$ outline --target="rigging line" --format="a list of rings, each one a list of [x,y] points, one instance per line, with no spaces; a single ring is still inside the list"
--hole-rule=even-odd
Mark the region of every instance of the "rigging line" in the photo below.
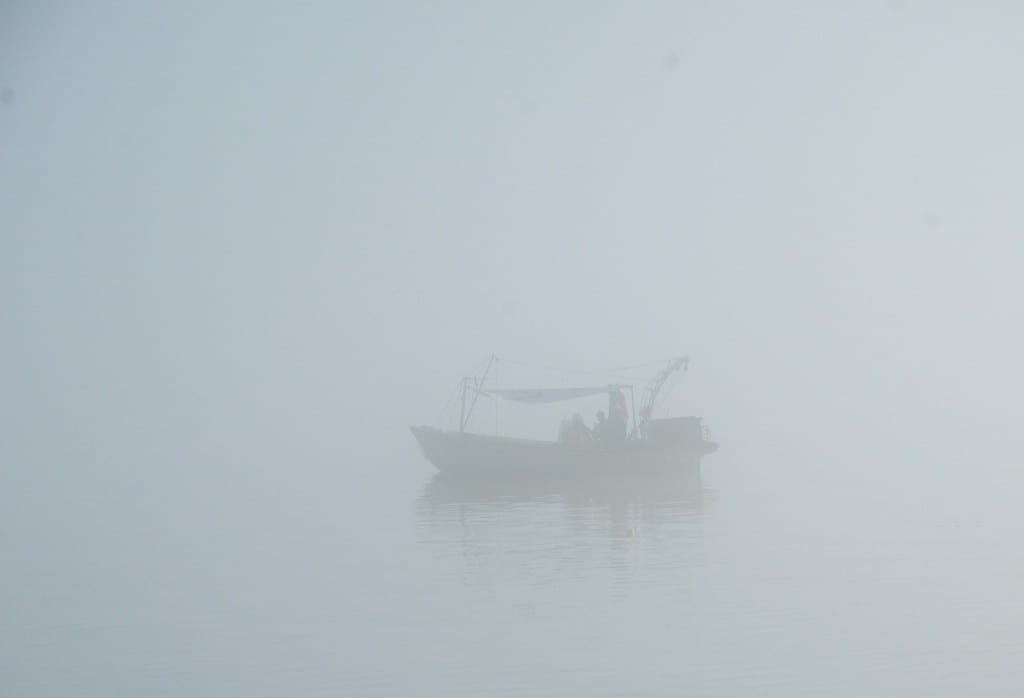
[[[441,408],[438,417],[438,422],[445,426],[454,426],[455,422],[455,406],[458,401],[460,392],[463,388],[463,383],[464,379],[460,379],[455,384],[449,397]],[[478,364],[470,377],[475,379],[482,373],[486,366],[489,358]]]
[[[673,392],[680,382],[679,374],[675,373],[669,380],[662,393],[662,404],[667,405],[666,417],[672,415],[672,406],[670,399]]]
[[[474,378],[474,379],[482,373],[489,359],[485,359],[482,363],[478,364],[472,373],[470,377]]]

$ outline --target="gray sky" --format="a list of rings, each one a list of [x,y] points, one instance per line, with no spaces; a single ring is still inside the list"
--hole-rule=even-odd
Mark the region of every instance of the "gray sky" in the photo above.
[[[520,695],[545,682],[554,696],[651,689],[744,695],[768,692],[813,695],[951,694],[1014,692],[1021,639],[1021,394],[1024,122],[1024,11],[1018,3],[904,0],[849,2],[56,2],[0,0],[0,577],[0,692],[24,695],[240,695],[385,694],[480,695],[485,682]],[[704,463],[711,484],[674,510],[670,487],[631,498],[619,491],[472,501],[438,491],[407,426],[433,422],[457,380],[491,354],[527,363],[596,370],[689,353],[692,365],[664,409],[705,417],[722,448]],[[553,439],[561,414],[534,422],[508,408],[501,425]],[[503,362],[497,380],[536,388]],[[493,405],[484,404],[473,428],[489,429]]]
[[[830,440],[850,433],[975,445],[984,431],[1005,438],[1021,414],[1014,396],[1022,384],[1017,303],[1024,213],[1015,189],[1022,157],[1021,12],[1009,3],[463,3],[355,4],[195,3],[68,5],[8,2],[0,14],[0,171],[0,276],[4,333],[4,422],[13,426],[5,445],[23,458],[58,452],[209,450],[292,449],[297,441],[330,444],[328,431],[358,421],[358,435],[397,434],[410,422],[431,420],[453,381],[490,352],[540,363],[598,368],[689,352],[695,362],[675,409],[705,414],[715,426],[760,447],[763,437],[804,439],[809,429]]]

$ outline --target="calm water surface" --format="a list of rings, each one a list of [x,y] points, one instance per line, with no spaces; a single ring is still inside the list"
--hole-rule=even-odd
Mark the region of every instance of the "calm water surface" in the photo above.
[[[569,486],[473,486],[437,478],[414,453],[406,463],[354,462],[343,479],[326,464],[221,467],[213,479],[199,468],[164,472],[159,478],[95,471],[68,485],[29,475],[13,479],[20,497],[7,496],[4,541],[9,565],[1,588],[0,684],[2,696],[293,696],[896,695],[1015,695],[1024,681],[1023,516],[1000,469],[930,479],[927,464],[915,469],[744,464],[719,453],[705,460],[704,476]]]

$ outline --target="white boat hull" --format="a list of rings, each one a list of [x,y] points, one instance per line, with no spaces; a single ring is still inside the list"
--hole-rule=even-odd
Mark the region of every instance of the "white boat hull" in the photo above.
[[[572,446],[551,442],[449,431],[428,427],[412,427],[412,432],[428,460],[441,472],[463,475],[536,475],[555,474],[559,475],[624,474],[642,471],[665,471],[699,467],[701,457],[717,450],[717,444],[703,439],[662,443],[643,440],[629,440],[619,444]]]

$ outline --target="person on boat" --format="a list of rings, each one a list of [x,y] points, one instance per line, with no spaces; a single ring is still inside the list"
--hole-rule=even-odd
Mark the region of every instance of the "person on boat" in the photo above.
[[[613,442],[620,442],[626,440],[628,420],[628,411],[625,396],[619,388],[614,388],[609,391],[609,411],[606,441]]]
[[[593,429],[593,435],[595,440],[600,443],[605,441],[607,434],[609,425],[603,410],[599,410],[596,415],[595,425]]]
[[[593,434],[591,430],[585,423],[582,417],[579,413],[575,413],[572,418],[568,432],[567,444],[573,446],[583,446],[593,441]]]
[[[572,431],[572,422],[570,418],[567,417],[562,419],[558,433],[557,443],[564,445],[569,444],[572,439],[571,433]]]

